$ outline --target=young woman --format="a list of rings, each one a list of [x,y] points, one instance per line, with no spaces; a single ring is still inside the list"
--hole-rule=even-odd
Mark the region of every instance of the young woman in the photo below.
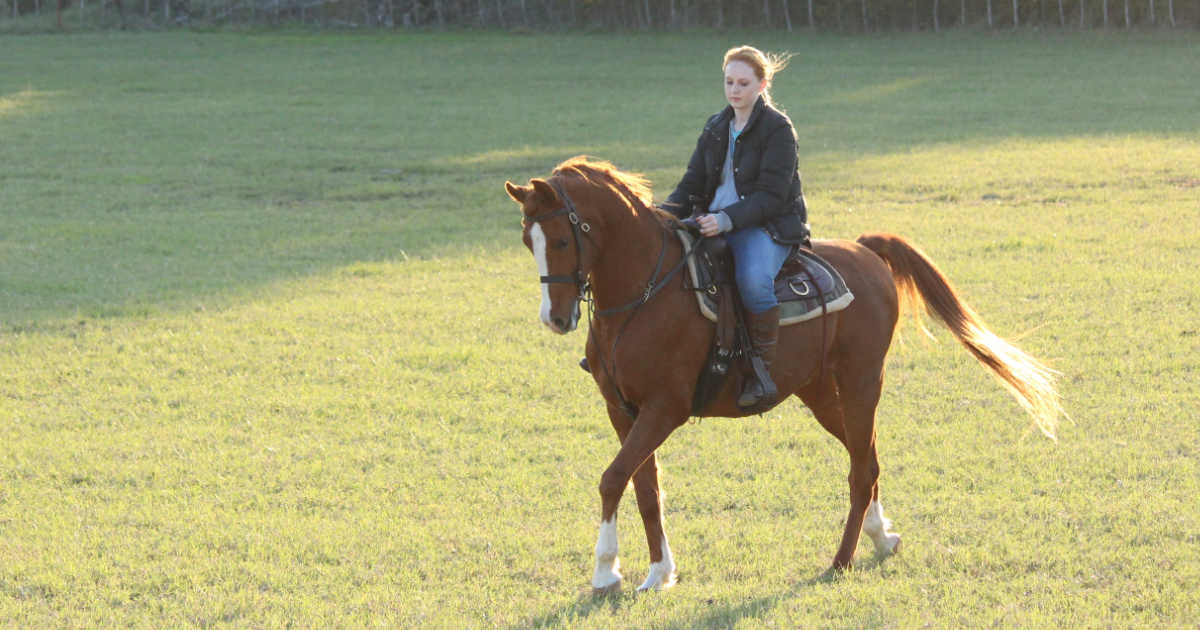
[[[797,161],[797,143],[794,128],[786,115],[774,107],[768,91],[775,73],[787,66],[787,57],[770,55],[747,45],[726,51],[723,64],[725,97],[729,105],[707,120],[681,181],[662,207],[683,219],[695,213],[705,237],[724,233],[734,258],[737,287],[747,314],[747,323],[754,350],[769,368],[773,360],[778,337],[779,309],[773,288],[774,278],[796,245],[808,242],[809,232]],[[770,404],[767,394],[775,385],[748,378],[737,404],[748,410]]]

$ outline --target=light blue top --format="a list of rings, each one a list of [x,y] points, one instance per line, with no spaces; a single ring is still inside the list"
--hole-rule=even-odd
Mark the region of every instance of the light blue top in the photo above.
[[[739,201],[733,170],[733,157],[737,139],[742,130],[736,130],[734,126],[734,119],[729,122],[729,137],[728,148],[721,176],[721,182],[714,194],[714,198],[709,207],[709,212],[716,214],[719,225],[722,232],[729,232],[732,228],[732,222],[728,215],[721,210]]]

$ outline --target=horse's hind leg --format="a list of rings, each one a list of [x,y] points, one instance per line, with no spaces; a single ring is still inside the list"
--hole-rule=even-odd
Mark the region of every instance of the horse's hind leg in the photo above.
[[[850,458],[849,488],[850,492],[850,506],[841,543],[833,562],[833,569],[845,569],[851,566],[867,510],[875,494],[879,471],[875,445],[874,412],[880,389],[878,384],[872,384],[869,377],[855,377],[848,383],[839,378],[846,443]]]
[[[878,498],[878,481],[879,469],[875,444],[875,412],[882,384],[882,369],[858,375],[839,374],[837,381],[827,376],[801,391],[800,396],[824,428],[845,445],[851,458],[850,484],[851,506],[841,544],[833,563],[835,569],[845,569],[851,565],[861,532],[865,531],[875,544],[877,553],[886,555],[898,550],[900,536],[889,531],[890,523],[884,516]]]

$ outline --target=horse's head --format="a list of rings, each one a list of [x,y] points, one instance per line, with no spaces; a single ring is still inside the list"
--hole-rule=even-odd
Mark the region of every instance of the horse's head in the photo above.
[[[591,260],[595,252],[583,246],[585,238],[590,241],[590,223],[580,214],[565,192],[560,193],[544,179],[532,179],[529,186],[520,186],[506,181],[505,188],[509,196],[522,207],[523,241],[534,256],[542,284],[541,321],[554,332],[564,334],[576,329],[580,316],[580,305]]]

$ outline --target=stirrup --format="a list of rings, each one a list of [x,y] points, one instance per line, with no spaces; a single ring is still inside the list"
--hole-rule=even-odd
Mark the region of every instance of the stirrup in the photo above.
[[[752,373],[748,377],[743,386],[743,390],[739,396],[736,403],[740,410],[753,413],[761,413],[774,405],[778,398],[778,390],[761,358],[756,356],[751,356]],[[754,400],[743,403],[743,397],[757,393]]]
[[[766,387],[761,383],[757,381],[751,381],[750,385],[743,391],[736,404],[741,411],[754,413],[764,411],[774,405],[778,396],[776,387]],[[755,395],[754,399],[743,402],[743,398],[749,395]]]

